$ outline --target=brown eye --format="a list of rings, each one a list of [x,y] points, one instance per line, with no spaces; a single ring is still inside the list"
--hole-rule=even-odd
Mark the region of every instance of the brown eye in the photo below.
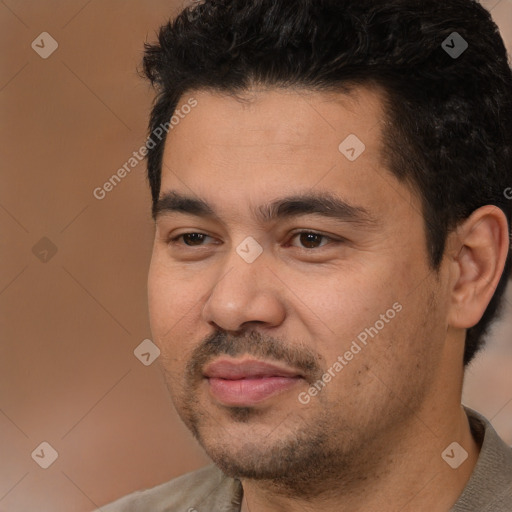
[[[183,241],[184,241],[186,245],[200,245],[206,235],[199,233],[187,233],[181,236],[183,236]]]
[[[204,239],[209,236],[202,233],[192,232],[184,233],[175,237],[170,239],[168,242],[176,245],[181,238],[185,245],[190,247],[201,246]]]
[[[328,244],[321,244],[322,239],[333,241],[333,239],[327,236],[320,233],[306,231],[302,231],[294,234],[292,239],[299,237],[301,248],[308,249],[314,249],[319,248]]]

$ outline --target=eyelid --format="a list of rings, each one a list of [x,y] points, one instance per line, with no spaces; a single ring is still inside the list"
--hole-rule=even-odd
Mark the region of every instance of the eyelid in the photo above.
[[[186,235],[195,234],[204,235],[202,236],[214,239],[214,237],[203,232],[199,231],[186,231],[188,232],[184,232],[177,235],[169,235],[166,240],[167,245],[168,244],[177,244],[180,238],[181,238]],[[180,244],[186,247],[191,248],[195,248],[193,246],[188,246],[185,244]],[[199,246],[195,246],[195,247],[204,247],[201,245]]]

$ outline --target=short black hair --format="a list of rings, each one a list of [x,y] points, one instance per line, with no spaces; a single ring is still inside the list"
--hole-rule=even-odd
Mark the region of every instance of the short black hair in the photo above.
[[[502,209],[511,225],[512,206],[504,191],[512,185],[512,75],[504,43],[490,13],[475,0],[207,0],[192,3],[159,30],[158,43],[145,45],[143,72],[157,91],[149,123],[149,133],[168,122],[183,94],[196,90],[209,90],[231,94],[243,93],[255,85],[347,92],[356,86],[377,86],[382,93],[387,122],[383,123],[384,163],[397,179],[408,184],[421,198],[431,270],[439,271],[448,233],[480,206],[490,204]],[[509,251],[504,271],[493,297],[479,322],[467,330],[463,364],[467,365],[482,346],[490,324],[502,310],[503,296],[511,268],[511,255]],[[164,136],[147,152],[148,176],[154,207],[160,192]]]

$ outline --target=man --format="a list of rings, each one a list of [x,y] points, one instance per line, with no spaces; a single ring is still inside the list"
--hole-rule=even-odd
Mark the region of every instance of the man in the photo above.
[[[156,231],[148,284],[151,325],[175,408],[214,464],[149,490],[135,493],[101,509],[105,511],[251,511],[404,511],[512,511],[512,453],[483,416],[460,405],[464,369],[481,347],[490,322],[497,315],[510,269],[509,232],[512,208],[504,192],[512,183],[512,75],[502,39],[488,12],[473,0],[209,0],[190,6],[160,31],[158,44],[147,45],[143,69],[159,93],[151,115],[148,169]]]

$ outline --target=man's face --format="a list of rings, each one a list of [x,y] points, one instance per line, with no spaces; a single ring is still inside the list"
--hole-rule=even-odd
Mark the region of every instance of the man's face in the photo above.
[[[442,266],[439,282],[429,267],[419,199],[385,169],[381,155],[382,111],[378,93],[359,88],[351,95],[285,90],[253,91],[248,102],[200,90],[183,97],[178,109],[193,95],[198,104],[169,132],[164,153],[160,198],[172,192],[208,203],[215,217],[186,208],[175,211],[176,201],[161,202],[148,284],[151,328],[159,348],[168,386],[178,413],[213,460],[229,475],[251,478],[266,478],[298,486],[323,472],[352,466],[408,429],[433,397],[445,339],[447,294]],[[316,196],[327,193],[353,207],[339,210],[337,216],[315,213],[316,207],[278,208],[270,220],[260,216],[261,206],[295,196]],[[221,364],[214,375],[210,362],[249,363],[233,374]],[[276,372],[253,365],[254,360],[269,362],[280,368]]]

